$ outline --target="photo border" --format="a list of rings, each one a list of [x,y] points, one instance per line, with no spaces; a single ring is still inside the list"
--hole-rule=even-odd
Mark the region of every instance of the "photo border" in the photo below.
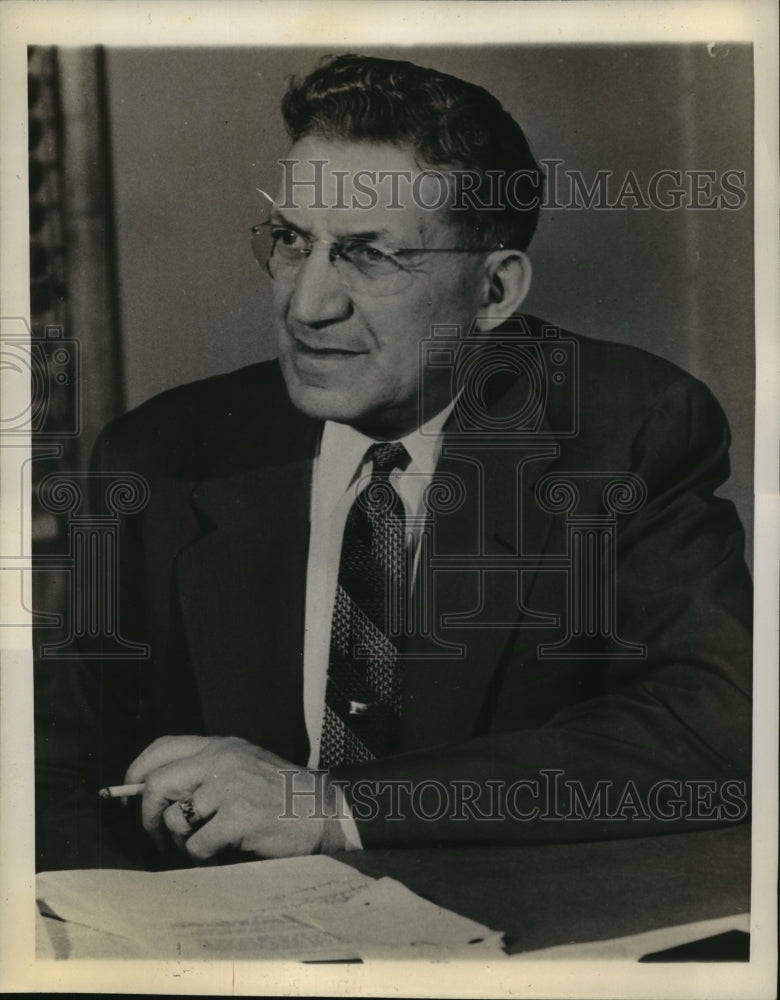
[[[778,473],[778,354],[777,11],[771,0],[724,2],[581,2],[575,0],[517,3],[426,2],[266,3],[129,3],[122,0],[11,2],[0,5],[2,152],[2,316],[30,316],[27,200],[26,45],[215,46],[331,44],[340,48],[360,44],[543,42],[583,45],[622,42],[746,41],[754,45],[756,90],[755,201],[756,360],[755,543],[754,575],[756,592],[754,782],[751,962],[745,965],[703,964],[655,967],[619,962],[522,963],[516,959],[487,968],[464,961],[430,966],[398,961],[357,966],[305,966],[295,963],[198,963],[184,970],[180,963],[35,962],[33,941],[34,877],[32,786],[32,657],[29,631],[21,628],[2,636],[0,747],[2,802],[0,806],[2,933],[0,940],[0,986],[10,992],[214,992],[252,995],[259,977],[267,994],[310,995],[380,995],[391,990],[398,996],[595,996],[756,997],[774,994],[777,856],[777,739]],[[0,551],[29,552],[29,539],[18,537],[19,468],[29,453],[23,441],[1,451],[3,530]],[[29,573],[24,598],[30,607]]]

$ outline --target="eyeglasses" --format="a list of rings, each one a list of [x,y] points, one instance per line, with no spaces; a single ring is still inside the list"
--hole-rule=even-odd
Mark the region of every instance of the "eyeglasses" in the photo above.
[[[358,293],[380,296],[395,294],[412,282],[417,272],[417,263],[424,255],[443,253],[484,253],[497,248],[391,248],[378,241],[355,237],[337,241],[313,239],[295,228],[268,220],[252,227],[252,250],[255,257],[271,278],[277,280],[294,280],[306,258],[311,255],[315,244],[327,245],[329,260],[334,266],[345,288]]]

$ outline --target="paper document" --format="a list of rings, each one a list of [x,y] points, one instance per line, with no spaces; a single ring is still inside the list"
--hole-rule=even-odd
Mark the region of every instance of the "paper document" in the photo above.
[[[126,943],[125,952],[157,958],[215,959],[224,958],[346,959],[407,954],[429,956],[501,951],[501,934],[422,899],[392,878],[375,880],[330,857],[316,856],[154,873],[113,870],[87,870],[44,873],[37,876],[37,898],[42,909],[64,921],[98,931],[104,936],[91,939],[98,952],[102,940],[109,952],[117,949],[107,940],[110,934]]]

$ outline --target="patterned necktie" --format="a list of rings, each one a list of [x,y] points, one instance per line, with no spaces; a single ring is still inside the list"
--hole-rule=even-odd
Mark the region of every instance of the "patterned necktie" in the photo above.
[[[397,746],[401,693],[397,660],[399,651],[397,634],[401,631],[398,617],[405,602],[406,576],[406,534],[403,502],[388,478],[394,468],[404,469],[411,458],[403,445],[397,442],[376,444],[369,448],[365,458],[373,463],[371,479],[350,508],[345,526],[332,624],[328,673],[319,766],[330,770],[338,765],[366,761],[393,753]]]

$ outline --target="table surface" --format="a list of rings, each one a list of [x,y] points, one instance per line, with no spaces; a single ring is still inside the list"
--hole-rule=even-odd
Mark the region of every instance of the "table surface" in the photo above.
[[[336,857],[371,877],[393,876],[418,894],[450,910],[505,932],[506,951],[514,953],[568,943],[602,940],[750,911],[750,827],[743,825],[691,833],[602,842],[495,848],[392,849],[341,854]]]
[[[371,877],[393,877],[424,898],[504,933],[505,950],[511,954],[564,945],[601,941],[750,912],[750,828],[744,825],[700,832],[602,842],[498,847],[399,849],[344,853],[335,857]],[[138,958],[123,939],[87,928],[40,918],[39,957],[71,958]]]

